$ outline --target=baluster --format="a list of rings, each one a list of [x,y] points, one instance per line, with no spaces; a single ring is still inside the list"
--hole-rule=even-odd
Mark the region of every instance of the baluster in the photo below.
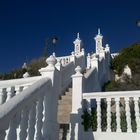
[[[134,101],[135,109],[135,114],[137,127],[137,132],[140,132],[140,112],[139,114],[140,111],[138,103],[139,101],[139,97],[134,97]]]
[[[0,90],[0,105],[4,103],[6,91],[7,90],[3,88],[1,89]]]
[[[101,102],[100,98],[98,98],[96,99],[97,105],[97,132],[101,132]]]
[[[91,112],[91,100],[90,99],[85,101],[87,101],[87,110],[90,114]]]
[[[17,131],[16,133],[17,125],[17,120],[15,119],[17,119],[16,115],[10,120],[9,129],[7,131],[7,135],[6,140],[16,140],[17,138]]]
[[[13,117],[13,120],[10,120],[9,127],[6,131],[6,140],[10,140],[11,137],[14,138],[16,138],[16,127],[15,120]],[[15,94],[15,87],[9,87],[11,88],[7,88],[7,94],[6,103],[9,99],[10,101],[10,97],[11,99]],[[12,137],[11,135],[12,135],[14,136]]]
[[[115,131],[120,132],[121,132],[120,123],[120,98],[116,98],[115,100],[116,102],[116,118],[117,126],[117,130]]]
[[[26,139],[30,140],[34,140],[35,129],[36,117],[36,103],[33,103],[32,107],[30,108],[29,115],[29,120],[28,133],[28,138]]]
[[[43,127],[42,125],[43,129],[43,134],[41,135],[46,136],[47,135],[47,131],[46,133],[47,127],[47,102],[46,104],[47,99],[46,98],[48,97],[44,96],[43,103],[43,120],[42,118],[43,122]]]
[[[6,132],[5,130],[1,130],[0,133],[0,140],[5,140]]]
[[[29,112],[27,108],[24,108],[22,111],[21,116],[20,129],[20,135],[19,133],[20,140],[26,140],[27,134],[28,123],[28,119],[29,115],[28,117],[29,113]]]
[[[41,97],[37,103],[37,107],[36,120],[36,128],[35,139],[38,140],[42,140],[42,134],[41,130],[42,130],[43,123],[42,118],[43,120],[43,97]]]
[[[111,132],[111,98],[107,98],[107,132]]]
[[[7,97],[6,102],[15,95],[15,87],[9,87],[11,88],[7,88]]]
[[[22,87],[20,86],[19,86],[15,87],[16,94],[15,92],[16,95],[20,93],[22,91]]]
[[[129,101],[129,97],[125,97],[125,108],[126,114],[127,128],[127,132],[132,132],[131,125],[131,117],[130,110]]]

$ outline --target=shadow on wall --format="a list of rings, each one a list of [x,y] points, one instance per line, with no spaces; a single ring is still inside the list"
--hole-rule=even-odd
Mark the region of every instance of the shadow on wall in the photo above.
[[[90,133],[90,131],[86,132],[85,133],[84,128],[82,124],[81,123],[82,121],[81,116],[83,113],[82,109],[79,109],[78,112],[78,114],[71,114],[70,118],[71,126],[70,124],[71,129],[70,127],[71,132],[70,135],[70,140],[95,140],[94,137],[92,130]]]

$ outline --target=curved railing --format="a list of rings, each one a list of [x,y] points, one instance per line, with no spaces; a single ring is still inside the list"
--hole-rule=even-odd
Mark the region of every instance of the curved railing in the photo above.
[[[23,93],[18,95],[10,99],[9,101],[2,105],[0,105],[0,139],[2,140],[6,139],[7,140],[17,140],[15,139],[25,140],[26,138],[30,140],[40,140],[45,137],[46,133],[46,119],[47,115],[46,113],[47,103],[45,102],[47,95],[51,90],[51,80],[47,79],[48,78],[43,78],[38,81],[32,85],[27,89],[21,92]]]
[[[0,104],[2,104],[8,101],[9,99],[18,94],[27,88],[31,85],[35,83],[37,81],[41,79],[41,76],[35,76],[37,77],[32,77],[17,79],[10,80],[6,80],[0,81]]]

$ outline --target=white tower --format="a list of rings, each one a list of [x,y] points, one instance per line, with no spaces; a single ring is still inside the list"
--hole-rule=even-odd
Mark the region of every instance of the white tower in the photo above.
[[[82,45],[82,41],[80,40],[79,33],[77,33],[77,37],[73,43],[74,43],[74,50],[75,54],[79,54],[81,51]]]
[[[103,51],[102,41],[103,37],[100,32],[100,27],[98,30],[98,33],[94,39],[95,39],[96,45],[96,53],[99,54],[102,49]]]

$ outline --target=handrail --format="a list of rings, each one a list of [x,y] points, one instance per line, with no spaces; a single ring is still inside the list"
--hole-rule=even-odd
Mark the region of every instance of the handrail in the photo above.
[[[39,76],[36,76],[34,77],[22,78],[18,79],[6,80],[0,81],[0,88],[5,88],[17,85],[17,86],[22,85],[26,85],[27,84],[36,82],[36,81],[41,79],[43,77]]]
[[[44,94],[44,88],[51,87],[51,80],[46,78],[43,78],[41,79],[32,85],[27,89],[22,92],[22,94],[19,94],[15,96],[8,101],[6,103],[1,105],[0,108],[0,130],[4,130],[2,129],[6,127],[5,126],[11,119],[19,110],[23,109],[23,107],[27,106],[28,104],[28,106],[36,100],[38,100],[36,99],[42,95],[40,94]]]
[[[104,98],[111,97],[109,98],[123,97],[136,97],[140,96],[140,90],[136,90],[134,91],[119,91],[105,92],[96,92],[92,93],[94,92],[88,93],[83,93],[83,99],[99,98]]]

